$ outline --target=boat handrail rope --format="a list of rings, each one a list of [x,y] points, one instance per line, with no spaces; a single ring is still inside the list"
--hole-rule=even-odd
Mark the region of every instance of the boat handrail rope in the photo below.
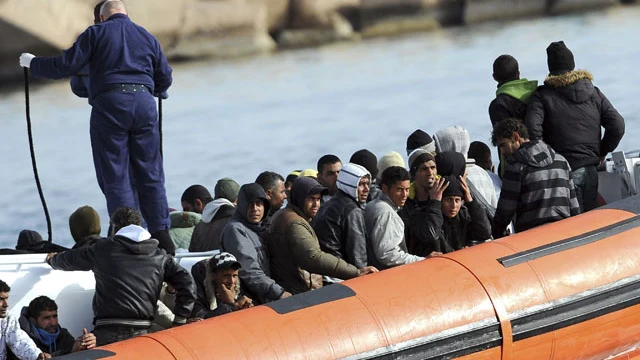
[[[45,215],[47,224],[48,238],[47,242],[52,242],[52,230],[51,221],[49,213],[44,196],[37,169],[34,146],[33,145],[33,138],[31,125],[30,112],[29,89],[29,81],[28,68],[24,66],[25,98],[26,116],[28,136],[29,144],[32,166],[37,187],[38,191]]]

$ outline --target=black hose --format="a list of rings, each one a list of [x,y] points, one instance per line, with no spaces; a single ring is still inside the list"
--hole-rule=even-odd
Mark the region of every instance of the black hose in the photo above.
[[[159,143],[161,157],[163,157],[163,143],[162,124],[162,99],[159,95],[158,98],[158,104],[159,124],[159,139],[160,145]]]
[[[29,85],[28,67],[24,67],[25,97],[26,114],[28,137],[33,170],[36,183],[38,191],[44,211],[47,223],[48,237],[48,242],[52,242],[52,229],[50,216],[48,210],[42,189],[37,169],[35,153],[34,149],[30,115]]]

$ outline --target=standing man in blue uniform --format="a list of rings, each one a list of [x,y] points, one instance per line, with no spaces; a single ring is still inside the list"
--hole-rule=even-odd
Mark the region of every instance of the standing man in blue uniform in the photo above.
[[[123,2],[116,0],[105,1],[100,13],[101,23],[91,26],[80,35],[72,47],[56,57],[38,57],[24,52],[20,57],[20,66],[30,67],[34,76],[56,79],[75,75],[87,65],[89,66],[89,101],[92,107],[90,131],[94,162],[98,183],[106,198],[110,216],[117,208],[124,206],[135,207],[134,190],[131,185],[131,175],[135,180],[141,211],[152,234],[169,253],[174,253],[175,249],[168,234],[170,223],[164,180],[156,103],[152,95],[166,92],[172,81],[172,70],[168,64],[158,41],[147,31],[130,20]]]

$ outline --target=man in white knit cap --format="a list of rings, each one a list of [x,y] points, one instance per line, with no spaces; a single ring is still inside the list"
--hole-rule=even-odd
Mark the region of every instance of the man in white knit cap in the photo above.
[[[341,258],[360,269],[367,265],[366,232],[364,221],[364,208],[369,193],[371,181],[371,175],[364,167],[351,163],[344,165],[338,176],[337,183],[338,190],[335,196],[321,206],[312,224],[317,236],[322,250],[337,257]],[[333,282],[329,278],[324,281]]]

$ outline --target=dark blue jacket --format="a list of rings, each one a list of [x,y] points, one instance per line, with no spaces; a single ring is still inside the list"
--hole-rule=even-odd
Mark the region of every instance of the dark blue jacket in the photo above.
[[[168,89],[172,81],[171,75],[172,71],[161,49],[159,42],[148,31],[134,23],[125,14],[115,14],[106,21],[89,27],[81,34],[71,48],[63,51],[62,55],[55,57],[37,57],[32,60],[30,68],[34,76],[57,79],[78,74],[89,63],[89,98],[91,99],[121,83],[141,84],[149,87],[152,93],[161,93]]]

